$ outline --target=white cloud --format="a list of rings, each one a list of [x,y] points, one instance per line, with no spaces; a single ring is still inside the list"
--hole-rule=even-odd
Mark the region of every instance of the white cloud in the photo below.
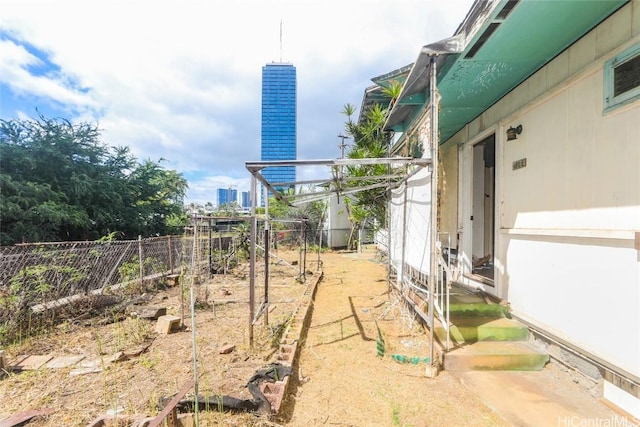
[[[199,179],[190,181],[189,198],[205,197],[214,185],[225,187],[234,181],[240,190],[248,188],[248,175],[243,162],[259,159],[261,66],[280,59],[280,23],[282,19],[282,60],[293,63],[298,71],[298,156],[302,159],[339,157],[337,134],[343,130],[344,118],[339,112],[346,102],[359,105],[364,89],[371,84],[369,79],[414,61],[422,44],[451,36],[472,4],[472,0],[398,0],[394,1],[366,0],[242,0],[231,2],[196,0],[149,2],[65,0],[46,2],[34,0],[5,0],[0,18],[0,31],[10,34],[9,40],[0,38],[0,76],[23,101],[63,103],[80,118],[98,120],[106,143],[113,145],[129,145],[138,159],[166,157],[171,167]],[[28,71],[42,60],[11,40],[24,41],[44,52],[59,71],[38,76]]]

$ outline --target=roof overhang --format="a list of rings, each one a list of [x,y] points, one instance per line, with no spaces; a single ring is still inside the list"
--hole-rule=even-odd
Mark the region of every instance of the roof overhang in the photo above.
[[[375,84],[366,88],[361,105],[358,122],[361,123],[366,117],[369,110],[376,104],[380,104],[387,108],[389,104],[390,100],[388,96],[384,94],[384,88],[390,86],[391,82],[396,81],[403,85],[411,70],[413,65],[412,63],[407,65],[371,79],[371,81]]]
[[[460,54],[439,55],[436,62],[438,90],[441,96],[439,122],[440,142],[444,143],[458,131],[622,6],[630,0],[574,0],[570,1],[476,0],[468,14],[454,35],[465,35],[466,47]],[[429,55],[421,51],[416,59],[398,100],[392,109],[385,125],[385,130],[406,132],[429,103]]]

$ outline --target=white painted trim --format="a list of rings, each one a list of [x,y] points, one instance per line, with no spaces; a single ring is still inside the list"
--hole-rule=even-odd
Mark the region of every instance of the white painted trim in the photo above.
[[[625,240],[629,240],[634,241],[636,231],[632,230],[609,230],[587,229],[543,229],[521,228],[500,228],[499,233],[505,235],[516,235],[539,236],[565,237],[576,238],[606,239]]]
[[[608,381],[605,380],[603,384],[603,398],[617,406],[634,417],[634,422],[640,419],[640,400],[618,387]]]
[[[461,146],[459,162],[459,183],[461,187],[459,191],[458,210],[461,217],[462,233],[458,257],[458,261],[461,265],[461,273],[464,278],[463,283],[480,289],[499,298],[503,297],[500,293],[500,280],[494,264],[494,286],[490,286],[483,283],[474,281],[465,275],[471,273],[472,253],[472,224],[470,219],[472,206],[473,146],[492,134],[496,134],[496,156],[498,151],[498,140],[503,137],[498,133],[505,127],[499,124],[494,124],[465,142]],[[496,158],[495,192],[494,197],[494,240],[494,260],[497,260],[498,246],[498,228],[501,211],[497,193],[499,187],[498,180],[502,178],[498,173],[498,158]]]

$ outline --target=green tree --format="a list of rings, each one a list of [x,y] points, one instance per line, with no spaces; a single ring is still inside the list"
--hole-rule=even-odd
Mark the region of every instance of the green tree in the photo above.
[[[381,91],[386,100],[370,107],[359,121],[352,119],[357,109],[351,104],[346,104],[341,112],[348,117],[345,123],[345,131],[355,141],[347,155],[350,159],[378,158],[388,157],[390,145],[389,134],[384,131],[384,125],[391,109],[402,91],[402,85],[398,80],[393,80],[384,85]],[[388,190],[383,187],[359,191],[346,200],[353,236],[355,229],[376,224],[384,224],[386,220],[386,212],[388,201]],[[344,174],[348,177],[359,177],[359,181],[353,181],[350,187],[365,186],[379,182],[373,179],[370,181],[365,178],[389,174],[389,166],[379,164],[377,165],[348,166]]]
[[[96,125],[88,123],[74,124],[65,119],[52,119],[39,115],[38,119],[12,120],[0,120],[0,244],[14,244],[24,239],[30,241],[94,240],[113,233],[122,237],[131,237],[166,233],[175,222],[175,217],[183,214],[182,202],[187,184],[183,177],[176,172],[162,168],[159,163],[149,161],[139,164],[126,147],[108,147],[100,141],[100,131]]]
[[[145,236],[153,234],[158,235],[170,234],[183,232],[179,225],[177,229],[169,226],[168,219],[185,215],[183,204],[185,194],[188,187],[187,181],[176,171],[163,169],[160,163],[165,159],[161,159],[157,162],[147,160],[139,165],[128,178],[133,194],[135,216],[131,225],[133,229],[130,232]]]

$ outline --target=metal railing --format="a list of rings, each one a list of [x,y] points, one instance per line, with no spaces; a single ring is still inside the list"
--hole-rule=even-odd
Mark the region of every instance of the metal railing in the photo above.
[[[445,331],[446,335],[445,347],[448,352],[451,346],[450,337],[450,292],[452,284],[457,277],[457,269],[452,262],[450,251],[444,256],[440,244],[437,248],[437,263],[436,282],[434,288],[433,302],[434,316],[441,324]],[[422,319],[429,328],[433,328],[436,326],[431,324],[428,312],[425,311],[424,304],[417,303],[413,297],[416,296],[425,303],[427,310],[430,299],[428,282],[429,274],[406,263],[403,266],[402,283],[403,287],[400,291],[405,299],[413,309],[416,314]],[[440,233],[444,235],[448,233]]]

